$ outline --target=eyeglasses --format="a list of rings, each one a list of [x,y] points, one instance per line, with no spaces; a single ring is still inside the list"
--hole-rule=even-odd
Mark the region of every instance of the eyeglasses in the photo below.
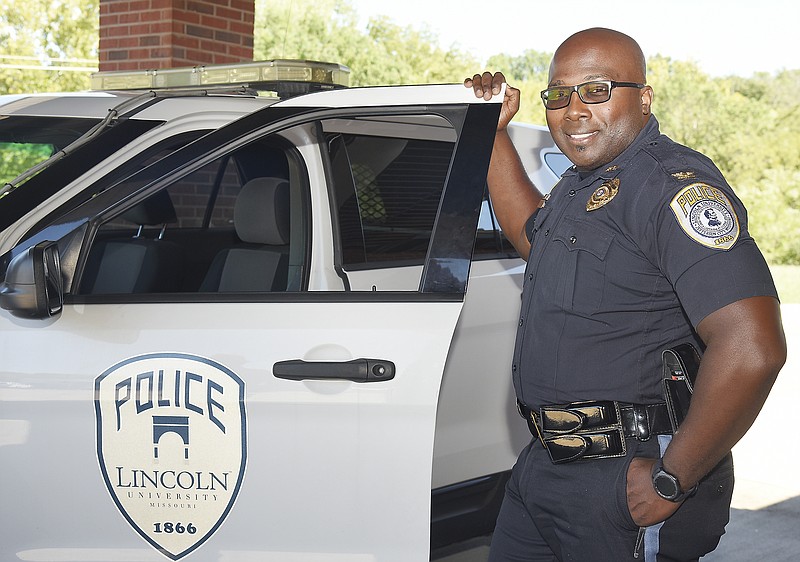
[[[577,92],[580,100],[586,104],[597,104],[607,102],[611,97],[611,92],[613,88],[620,87],[629,87],[641,89],[646,85],[630,82],[621,82],[609,80],[603,80],[601,81],[592,81],[572,86],[557,86],[545,89],[540,94],[546,109],[551,110],[561,109],[568,106],[573,92]]]

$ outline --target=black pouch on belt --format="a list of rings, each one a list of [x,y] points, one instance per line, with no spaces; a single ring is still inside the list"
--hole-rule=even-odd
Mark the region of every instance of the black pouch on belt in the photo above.
[[[686,416],[688,412],[694,385],[700,362],[700,357],[696,349],[691,344],[685,343],[666,350],[662,353],[663,367],[663,379],[665,399],[673,431],[675,432]]]

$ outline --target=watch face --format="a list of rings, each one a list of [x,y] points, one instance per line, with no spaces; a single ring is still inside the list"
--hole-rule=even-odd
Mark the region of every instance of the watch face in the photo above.
[[[678,496],[678,487],[676,482],[668,475],[663,473],[657,475],[654,480],[654,484],[658,492],[663,496],[667,498],[672,498]]]

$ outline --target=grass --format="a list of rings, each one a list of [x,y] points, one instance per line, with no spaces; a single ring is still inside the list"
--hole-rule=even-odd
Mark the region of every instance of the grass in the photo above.
[[[770,268],[782,304],[796,303],[800,303],[800,265],[772,265]]]

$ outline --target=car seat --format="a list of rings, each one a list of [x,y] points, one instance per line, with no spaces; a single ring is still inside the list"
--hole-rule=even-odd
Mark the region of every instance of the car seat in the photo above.
[[[241,242],[217,253],[200,287],[200,292],[262,292],[287,291],[290,211],[289,184],[285,179],[274,177],[261,177],[250,180],[242,188],[234,205],[234,225],[236,233]]]
[[[173,292],[179,289],[182,270],[183,255],[179,245],[164,239],[167,223],[178,221],[174,206],[167,191],[163,189],[122,214],[121,218],[138,226],[138,233],[132,237],[99,240],[93,247],[87,262],[81,293],[86,294],[116,294]],[[148,238],[143,234],[145,226],[158,226],[162,227],[156,238]]]

